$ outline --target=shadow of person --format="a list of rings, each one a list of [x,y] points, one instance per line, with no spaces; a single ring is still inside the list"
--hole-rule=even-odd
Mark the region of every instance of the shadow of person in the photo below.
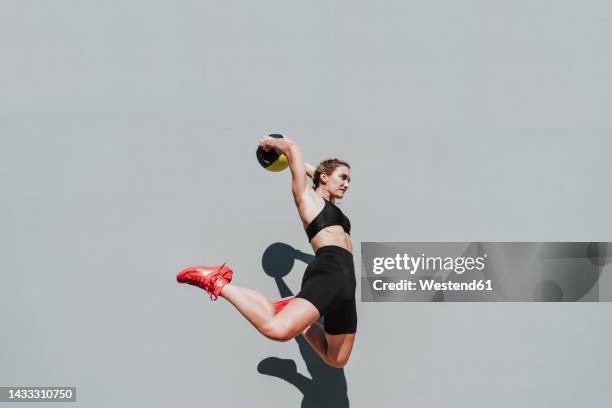
[[[297,371],[297,366],[294,360],[275,357],[267,357],[259,363],[257,369],[259,373],[280,378],[295,386],[304,396],[300,407],[304,408],[319,407],[324,408],[328,407],[338,408],[349,407],[346,378],[344,374],[344,370],[331,367],[325,364],[302,336],[294,338],[298,345],[300,353],[310,375],[310,379]],[[283,279],[292,269],[296,259],[308,264],[314,259],[313,255],[304,253],[284,243],[274,243],[265,250],[262,259],[262,265],[265,273],[275,279],[281,298],[294,295]]]

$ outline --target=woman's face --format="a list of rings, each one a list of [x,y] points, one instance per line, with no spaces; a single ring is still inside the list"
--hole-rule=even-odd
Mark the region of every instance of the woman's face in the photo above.
[[[350,173],[350,169],[345,166],[339,166],[333,171],[331,175],[321,174],[322,180],[327,190],[333,198],[339,199],[343,198],[347,190],[348,190],[351,178]]]

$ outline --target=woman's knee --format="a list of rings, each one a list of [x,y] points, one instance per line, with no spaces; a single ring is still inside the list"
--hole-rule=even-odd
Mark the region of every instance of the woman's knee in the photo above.
[[[280,321],[274,320],[267,324],[260,330],[263,335],[272,340],[283,342],[293,339],[296,335],[290,326]]]
[[[334,357],[329,357],[327,363],[331,366],[335,368],[343,368],[347,364],[349,359],[348,356],[344,358]]]

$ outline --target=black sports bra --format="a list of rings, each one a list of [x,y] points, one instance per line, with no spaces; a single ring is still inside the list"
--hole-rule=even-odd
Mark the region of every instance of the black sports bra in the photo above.
[[[350,234],[351,225],[349,220],[337,206],[324,199],[325,203],[323,208],[320,213],[316,216],[306,228],[306,232],[310,242],[319,231],[329,226],[336,225],[341,225],[346,233]]]

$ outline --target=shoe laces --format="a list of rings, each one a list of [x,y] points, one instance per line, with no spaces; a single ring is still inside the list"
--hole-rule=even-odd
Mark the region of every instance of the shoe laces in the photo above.
[[[212,301],[216,301],[218,298],[218,296],[214,294],[215,286],[215,282],[216,284],[217,280],[221,279],[227,283],[228,283],[221,272],[227,263],[227,259],[218,269],[218,270],[214,273],[218,275],[213,279],[209,279],[205,289],[206,291],[209,295]],[[205,283],[207,282],[202,282]]]

